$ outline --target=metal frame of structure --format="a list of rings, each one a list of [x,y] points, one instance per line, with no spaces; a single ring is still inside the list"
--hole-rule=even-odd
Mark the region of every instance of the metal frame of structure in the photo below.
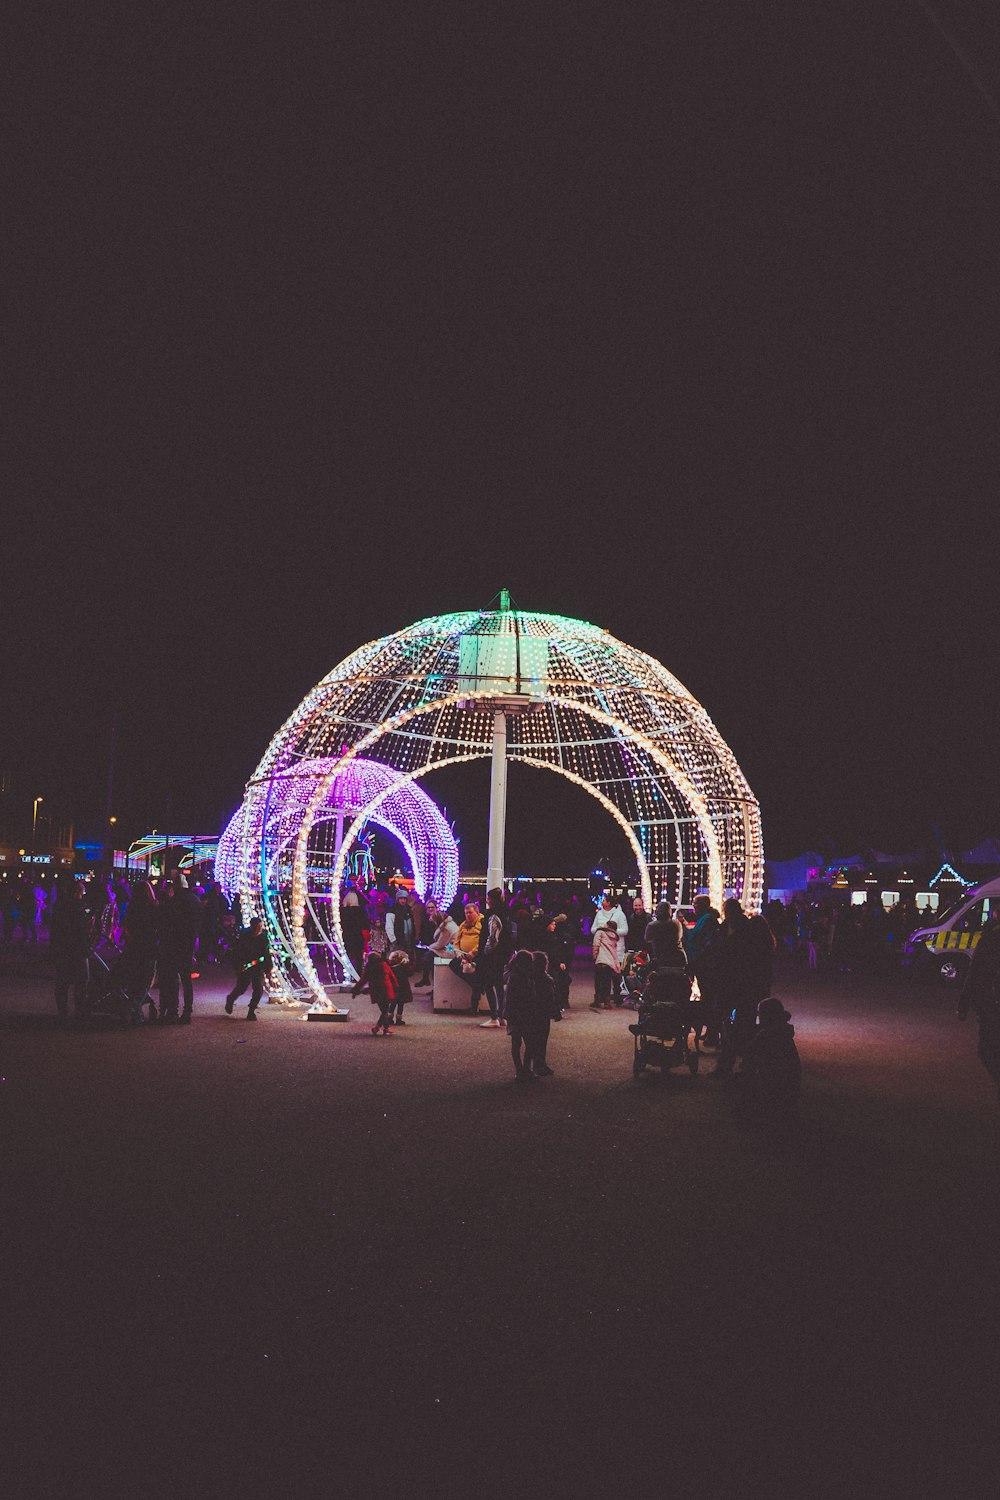
[[[733,893],[753,912],[760,908],[763,878],[763,854],[759,808],[734,756],[704,709],[659,662],[595,626],[565,617],[501,608],[432,617],[359,648],[318,684],[275,736],[247,788],[242,813],[237,879],[246,910],[260,910],[297,974],[296,987],[321,1002],[325,991],[310,954],[309,929],[318,923],[325,943],[343,957],[338,888],[352,840],[383,793],[357,808],[329,869],[330,906],[318,912],[314,894],[316,825],[322,823],[337,778],[361,759],[386,766],[408,786],[437,767],[492,755],[498,708],[504,711],[507,757],[564,775],[596,798],[624,829],[636,856],[644,900],[687,904],[703,889],[716,905]],[[301,780],[302,794],[289,799],[278,789]]]

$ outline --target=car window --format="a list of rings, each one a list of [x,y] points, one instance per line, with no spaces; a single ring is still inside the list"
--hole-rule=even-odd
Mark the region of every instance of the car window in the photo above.
[[[966,910],[960,917],[955,925],[957,930],[963,932],[978,931],[981,927],[985,919],[985,901],[981,899]]]

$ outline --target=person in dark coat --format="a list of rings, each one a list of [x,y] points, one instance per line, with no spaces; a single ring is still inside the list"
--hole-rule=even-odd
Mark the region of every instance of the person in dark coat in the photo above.
[[[224,919],[228,911],[228,904],[221,887],[216,881],[210,881],[205,894],[199,959],[208,963],[215,962]]]
[[[501,888],[494,888],[487,893],[487,911],[480,930],[476,967],[476,984],[478,989],[485,993],[490,1009],[490,1021],[481,1024],[485,1027],[503,1023],[506,1017],[505,1004],[504,971],[513,947],[511,917]]]
[[[687,962],[682,941],[683,930],[680,922],[674,917],[669,903],[664,901],[656,905],[654,918],[646,927],[643,946],[649,955],[651,961],[662,967],[686,968]]]
[[[157,933],[157,966],[160,990],[160,1022],[165,1025],[190,1023],[193,1005],[192,971],[194,950],[197,934],[197,915],[192,905],[193,895],[185,889],[178,889],[175,880],[166,880],[161,887]],[[178,1017],[178,995],[183,988],[183,1013]]]
[[[692,928],[684,932],[682,940],[689,971],[698,982],[705,1021],[703,1040],[709,1046],[718,1047],[721,1041],[722,1027],[722,1009],[715,970],[716,962],[712,947],[719,934],[721,922],[707,895],[699,895],[694,900],[693,907],[695,922]]]
[[[742,1105],[747,1112],[758,1118],[776,1123],[786,1122],[793,1119],[798,1109],[801,1081],[801,1064],[794,1037],[790,1014],[776,997],[768,997],[761,1001],[758,1010],[758,1023],[748,1042],[740,1075],[742,1090]]]
[[[637,897],[632,901],[632,909],[628,916],[628,928],[626,936],[626,950],[635,953],[646,950],[645,934],[651,920],[650,915],[645,909],[641,898]]]
[[[76,880],[60,889],[52,914],[50,930],[50,949],[55,969],[55,998],[60,1022],[67,1022],[69,993],[72,987],[75,1016],[81,1015],[84,1009],[86,989],[89,981],[89,957],[91,950],[91,938],[89,918],[83,902],[83,889]]]
[[[540,948],[546,955],[548,963],[548,974],[554,985],[555,1001],[558,1014],[554,1019],[561,1019],[562,1012],[569,1008],[569,998],[574,947],[566,914],[560,913],[547,925]]]
[[[420,929],[418,935],[419,960],[421,972],[419,981],[413,988],[430,988],[435,954],[433,948],[440,925],[446,914],[441,912],[434,898],[429,898],[420,909]]]
[[[372,1035],[392,1035],[391,1018],[397,995],[397,980],[392,968],[383,955],[368,953],[361,976],[350,992],[355,998],[367,988],[372,1003],[379,1007],[379,1019],[372,1028]]]
[[[123,968],[126,990],[131,1004],[133,1019],[138,1021],[144,1004],[149,1004],[149,1020],[155,1020],[157,1012],[150,990],[155,970],[156,959],[158,904],[151,884],[144,880],[137,883],[130,893],[126,910],[124,926]]]
[[[723,904],[724,920],[717,939],[720,944],[717,975],[723,1016],[723,1037],[719,1060],[713,1076],[731,1076],[737,1058],[744,1057],[756,1024],[757,1008],[761,1000],[768,997],[771,987],[775,939],[762,916],[749,917],[736,899],[730,899]]]
[[[561,1018],[556,996],[555,986],[549,972],[546,954],[536,950],[532,955],[535,1010],[537,1017],[537,1038],[533,1053],[533,1070],[537,1076],[552,1076],[554,1070],[547,1066],[546,1054],[551,1022]]]
[[[362,892],[355,881],[351,880],[345,885],[341,898],[341,925],[345,951],[356,973],[360,976],[364,964],[365,934],[369,927],[369,917],[367,903]]]
[[[967,1019],[970,1009],[977,1013],[979,1031],[977,1055],[996,1085],[1000,1096],[1000,921],[994,918],[980,937],[959,1002],[958,1015],[961,1020]]]
[[[513,956],[507,969],[505,1003],[506,1026],[511,1039],[511,1047],[516,1079],[520,1082],[534,1081],[535,1076],[532,1069],[540,1048],[543,1025],[542,1003],[538,996],[534,978],[532,953],[520,949]]]
[[[269,942],[260,918],[255,916],[236,941],[233,954],[238,976],[237,985],[226,997],[225,1008],[227,1014],[232,1014],[235,1002],[250,986],[251,994],[246,1020],[256,1020],[256,1010],[263,993],[265,979],[272,971],[273,963]]]

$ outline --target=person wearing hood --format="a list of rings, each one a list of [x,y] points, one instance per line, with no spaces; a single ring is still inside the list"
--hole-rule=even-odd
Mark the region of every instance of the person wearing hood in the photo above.
[[[620,984],[621,965],[618,955],[619,934],[615,920],[610,920],[595,930],[593,938],[593,945],[595,996],[590,1008],[596,1010],[607,1010],[616,986]]]
[[[655,908],[654,919],[648,924],[645,934],[645,947],[652,962],[661,967],[684,969],[688,966],[683,944],[683,929],[681,923],[674,917],[669,903],[662,901]]]
[[[600,905],[591,924],[591,934],[595,941],[599,932],[614,925],[617,938],[617,963],[614,969],[612,983],[614,1005],[622,1006],[621,985],[621,970],[626,951],[626,936],[628,929],[628,921],[620,905],[610,892],[605,892]]]
[[[794,1038],[794,1031],[790,1014],[777,997],[767,997],[758,1006],[758,1023],[749,1040],[740,1076],[745,1108],[757,1116],[776,1122],[793,1118],[798,1108],[801,1083],[801,1064]]]
[[[555,1018],[561,1020],[561,1012],[569,1007],[569,998],[574,947],[566,914],[560,913],[554,917],[547,927],[542,942],[542,951],[546,953],[549,974],[554,984],[556,1008],[559,1013]]]

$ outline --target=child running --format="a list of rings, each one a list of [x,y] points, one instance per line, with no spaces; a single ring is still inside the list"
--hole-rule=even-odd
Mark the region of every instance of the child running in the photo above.
[[[372,1028],[372,1035],[392,1035],[390,1023],[398,992],[397,980],[393,970],[382,955],[369,953],[361,976],[350,993],[356,998],[365,988],[369,991],[371,1002],[379,1007],[379,1019]]]

